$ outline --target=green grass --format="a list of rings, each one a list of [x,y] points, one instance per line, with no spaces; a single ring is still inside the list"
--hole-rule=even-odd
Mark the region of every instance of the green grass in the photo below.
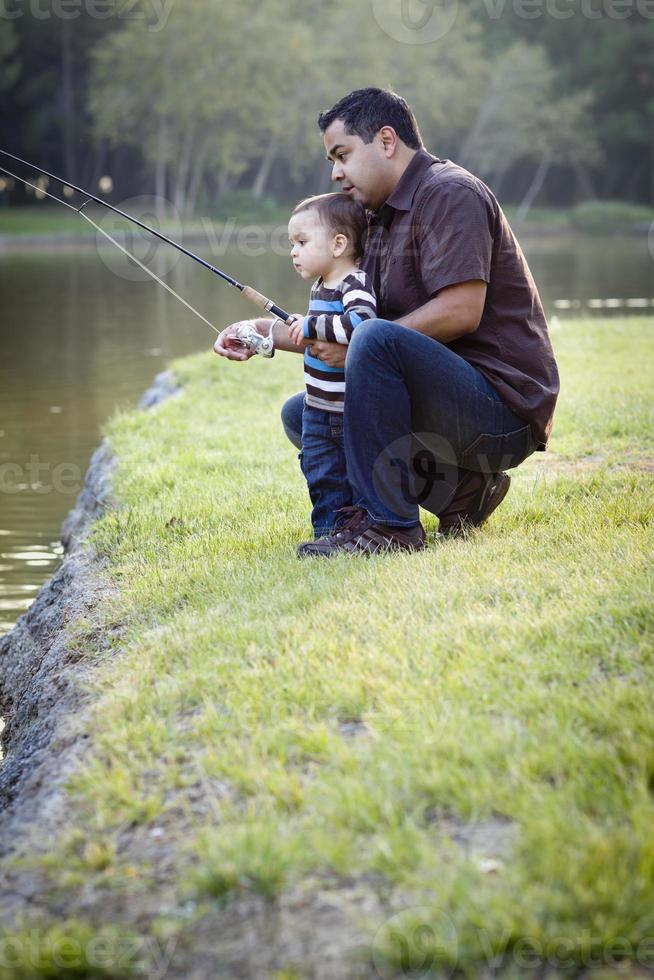
[[[652,580],[654,320],[566,321],[553,336],[563,378],[551,456],[540,454],[515,472],[511,494],[483,531],[459,541],[435,541],[436,519],[425,516],[433,546],[419,554],[299,563],[293,547],[309,534],[309,506],[295,455],[282,435],[277,412],[285,396],[301,386],[301,364],[291,356],[237,366],[202,354],[173,365],[184,393],[154,410],[117,416],[107,432],[120,462],[114,485],[121,506],[101,519],[94,536],[119,595],[105,604],[104,617],[123,626],[121,653],[101,671],[93,719],[91,759],[73,783],[74,799],[84,818],[75,838],[50,858],[50,873],[61,889],[89,879],[128,896],[156,870],[111,844],[125,829],[172,826],[183,896],[201,903],[257,893],[269,900],[319,874],[324,889],[353,878],[371,882],[390,902],[387,922],[362,914],[360,921],[385,969],[428,962],[478,975],[484,963],[507,961],[507,975],[529,959],[563,967],[644,958],[654,925],[654,714],[652,710]],[[457,845],[457,827],[476,834],[474,848]],[[413,913],[391,918],[396,899]],[[202,814],[187,802],[200,790]]]
[[[595,200],[582,202],[569,208],[533,207],[519,224],[520,229],[540,228],[555,231],[571,231],[593,235],[609,234],[636,230],[645,231],[654,223],[654,207],[621,201]],[[511,222],[515,222],[518,209],[517,205],[507,205],[504,209]]]
[[[0,236],[46,236],[51,235],[75,237],[80,236],[94,237],[96,232],[88,223],[68,209],[49,203],[25,206],[0,207]],[[251,223],[256,220],[262,223],[271,223],[276,220],[285,223],[288,219],[288,208],[272,208],[268,202],[263,208],[260,215],[256,216],[242,204],[237,203],[238,211],[231,211],[227,206],[208,219],[201,211],[197,218],[183,221],[165,221],[162,225],[164,231],[171,235],[183,233],[204,233],[207,220],[219,224],[228,220],[243,224]],[[109,212],[98,206],[87,209],[89,216],[99,223]],[[142,220],[159,227],[151,215],[141,215]],[[105,226],[112,234],[114,230],[111,222]]]
[[[654,222],[654,208],[617,201],[588,201],[569,208],[532,208],[520,223],[520,228],[527,231],[531,228],[598,234],[628,231],[637,227],[643,229]],[[196,218],[184,221],[183,231],[203,231],[202,219],[218,223],[227,222],[239,225],[260,224],[266,225],[285,224],[294,202],[279,202],[269,197],[254,199],[248,191],[236,191],[224,197],[216,206],[199,205]],[[63,234],[77,235],[94,233],[92,229],[81,219],[68,210],[47,201],[29,206],[0,206],[0,236]],[[505,205],[504,210],[511,221],[515,221],[517,205]],[[100,208],[88,210],[94,220],[99,220],[105,212]],[[170,223],[165,229],[171,234],[181,231],[178,224]]]
[[[47,203],[30,206],[8,206],[0,208],[0,236],[15,236],[46,235],[53,234],[88,235],[92,236],[96,233],[82,218],[63,206]],[[89,208],[89,214],[96,222],[104,212],[99,208]]]

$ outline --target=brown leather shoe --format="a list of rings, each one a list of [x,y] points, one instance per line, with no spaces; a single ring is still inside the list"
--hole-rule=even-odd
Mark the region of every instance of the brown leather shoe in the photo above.
[[[356,507],[347,507],[342,509],[334,529],[330,535],[300,544],[297,550],[298,557],[330,557],[335,554],[346,553],[355,555],[376,553],[382,551],[417,551],[426,548],[424,529],[420,523],[410,528],[398,528],[375,524],[364,509]]]
[[[454,497],[445,510],[439,514],[439,532],[445,536],[455,536],[471,528],[480,526],[499,505],[507,494],[511,481],[509,475],[504,472],[489,475],[471,471],[464,471],[464,475],[457,487]]]

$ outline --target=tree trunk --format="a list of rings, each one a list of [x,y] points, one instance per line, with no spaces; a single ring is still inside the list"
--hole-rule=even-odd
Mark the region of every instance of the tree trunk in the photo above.
[[[509,168],[509,165],[505,163],[496,170],[488,180],[487,183],[491,188],[496,198],[500,199],[501,188]]]
[[[516,214],[516,222],[524,220],[542,187],[548,172],[551,165],[551,157],[546,157],[540,162],[533,179],[520,205]]]
[[[502,101],[503,91],[495,92],[496,79],[492,79],[491,84],[490,94],[480,108],[475,122],[469,131],[455,159],[462,166],[475,163],[474,152],[488,124],[492,119],[494,113]]]
[[[220,199],[234,187],[237,179],[234,175],[224,171],[221,171],[218,177],[217,184],[217,199]]]
[[[74,72],[71,27],[71,20],[63,19],[61,26],[61,66],[62,70],[61,85],[61,102],[62,120],[63,154],[64,165],[66,174],[71,181],[77,182],[74,147],[75,127],[74,82]]]
[[[583,200],[597,200],[597,195],[589,174],[586,168],[582,165],[580,161],[575,161],[574,165],[574,170]]]
[[[192,217],[194,215],[198,195],[203,177],[206,158],[208,154],[208,147],[205,141],[199,148],[194,158],[188,187],[187,200],[187,207],[188,215]]]
[[[155,192],[156,206],[155,208],[157,217],[160,222],[164,221],[166,216],[166,158],[167,126],[165,118],[163,115],[159,117],[157,141],[158,145],[155,163]]]
[[[102,174],[106,172],[106,141],[103,139],[99,139],[96,144],[93,155],[91,165],[86,168],[83,174],[82,186],[94,187]]]
[[[195,142],[194,125],[189,123],[186,128],[179,156],[179,164],[175,175],[174,196],[173,203],[176,211],[183,219],[187,203],[187,196],[189,173]]]
[[[262,158],[260,165],[252,186],[252,193],[255,199],[261,199],[264,193],[276,154],[276,145],[274,140],[270,139]]]

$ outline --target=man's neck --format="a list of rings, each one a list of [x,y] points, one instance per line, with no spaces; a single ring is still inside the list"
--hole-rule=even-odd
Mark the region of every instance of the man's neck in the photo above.
[[[391,162],[392,168],[386,194],[382,203],[377,210],[381,210],[388,199],[395,190],[418,150],[403,145],[398,147],[398,151]]]

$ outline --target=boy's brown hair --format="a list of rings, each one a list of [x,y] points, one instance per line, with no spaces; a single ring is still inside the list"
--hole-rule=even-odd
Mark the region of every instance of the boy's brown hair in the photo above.
[[[335,234],[344,234],[352,245],[355,258],[359,260],[363,256],[368,230],[368,225],[366,212],[362,204],[354,200],[345,192],[333,192],[306,198],[297,204],[292,213],[294,215],[306,211],[316,211],[325,227]]]

